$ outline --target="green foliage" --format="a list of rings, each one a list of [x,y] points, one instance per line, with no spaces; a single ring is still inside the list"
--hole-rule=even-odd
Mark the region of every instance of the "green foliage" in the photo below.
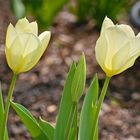
[[[52,125],[46,121],[44,120],[40,117],[39,122],[39,124],[42,129],[47,136],[48,136],[49,140],[53,140],[54,138],[54,129]]]
[[[11,102],[11,104],[13,108],[19,116],[25,125],[28,129],[30,133],[34,140],[52,140],[50,139],[49,139],[48,135],[46,135],[42,129],[42,128],[36,120],[32,115],[26,108],[21,105],[17,103]]]
[[[4,112],[4,108],[2,95],[1,84],[0,87],[0,127],[2,123],[2,120]]]
[[[82,21],[86,21],[89,17],[94,19],[96,23],[97,27],[101,28],[102,23],[106,15],[114,21],[116,21],[120,15],[122,15],[129,10],[131,6],[134,1],[135,0],[77,0],[77,7],[78,7],[77,11],[77,15],[80,22]]]
[[[1,127],[4,113],[4,107],[2,94],[1,83],[0,84],[0,129]],[[6,128],[5,139],[6,140],[10,139],[8,137],[8,133]]]
[[[65,4],[69,2],[69,0],[23,0],[24,3],[27,9],[27,13],[31,13],[37,20],[39,24],[39,26],[41,29],[45,29],[51,25],[52,24],[55,17],[58,13],[63,7]]]
[[[78,114],[77,107],[80,96],[82,95],[85,83],[86,75],[86,68],[85,57],[83,53],[82,55],[79,62],[77,68],[76,65],[73,63],[72,65],[68,74],[68,75],[64,88],[60,106],[58,116],[57,118],[56,129],[55,129],[47,122],[41,119],[40,119],[38,123],[35,118],[32,115],[26,108],[19,104],[12,102],[11,103],[11,104],[13,108],[19,116],[20,117],[22,121],[28,129],[30,133],[34,140],[76,140],[77,138],[77,120]],[[74,86],[75,84],[76,88]],[[71,93],[73,92],[74,94]],[[74,96],[73,98],[71,97]]]
[[[68,74],[66,82],[64,88],[61,101],[58,115],[57,120],[55,132],[54,136],[54,140],[65,140],[66,130],[68,127],[69,117],[71,113],[73,101],[72,103],[71,90],[72,81],[76,70],[76,65],[73,63]],[[75,123],[72,128],[74,131],[77,127],[77,123],[76,119],[77,115],[77,111],[74,115],[75,117]],[[74,135],[75,138],[76,133],[72,135]],[[74,132],[76,132],[75,130]]]
[[[77,12],[78,20],[81,22],[85,22],[83,21],[88,20],[86,19],[90,17],[89,12],[90,14],[90,9],[93,3],[93,0],[77,0]]]
[[[94,117],[96,112],[97,106],[98,96],[98,92],[99,88],[97,75],[96,74],[88,90],[86,97],[85,97],[81,113],[80,118],[79,136],[79,138],[78,136],[79,140],[86,140],[84,139],[91,140],[97,140],[98,138],[95,139],[93,136],[93,131],[94,133],[93,127],[95,124],[95,122]]]
[[[86,74],[86,68],[85,57],[83,53],[82,55],[77,66],[73,63],[68,74],[64,88],[61,101],[55,129],[51,126],[51,124],[40,118],[38,122],[27,109],[21,105],[13,102],[11,102],[11,104],[13,108],[21,119],[29,131],[34,140],[88,140],[98,140],[98,118],[102,103],[105,96],[110,79],[109,77],[106,78],[100,97],[99,94],[99,87],[98,78],[96,74],[93,79],[85,97],[84,101],[80,115],[80,119],[79,132],[78,129],[78,111],[77,107],[78,105],[79,99],[82,95],[85,84]]]
[[[24,16],[29,14],[36,18],[37,22],[38,20],[39,28],[41,29],[45,29],[54,23],[53,22],[53,21],[55,17],[63,7],[63,6],[69,2],[69,0],[12,0],[11,3],[11,8],[17,19],[24,17]]]
[[[78,65],[73,78],[71,90],[72,98],[73,102],[78,102],[79,99],[83,93],[83,91],[85,87],[86,73],[86,66],[85,57],[83,53],[81,57]]]
[[[98,28],[99,27],[100,28],[102,24],[104,17],[107,16],[113,20],[113,21],[117,21],[118,18],[122,15],[128,12],[135,0],[76,0],[77,6],[75,9],[78,19],[79,22],[84,22],[91,18],[94,19],[95,22]],[[18,19],[25,16],[27,13],[27,15],[30,14],[37,19],[40,29],[45,29],[51,25],[52,25],[55,17],[60,11],[64,6],[66,4],[71,1],[69,0],[12,0],[11,2],[11,6],[12,10],[16,17]]]
[[[19,19],[25,16],[25,7],[22,1],[23,0],[11,0],[11,8],[17,19]]]

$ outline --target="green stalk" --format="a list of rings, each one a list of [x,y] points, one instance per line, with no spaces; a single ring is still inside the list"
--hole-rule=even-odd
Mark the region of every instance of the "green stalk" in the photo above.
[[[5,109],[3,118],[2,123],[1,129],[0,134],[1,132],[0,139],[1,140],[5,140],[5,135],[7,122],[9,111],[10,105],[10,101],[12,98],[12,96],[14,88],[16,82],[17,76],[15,73],[12,78],[12,79],[8,93],[8,95],[5,105]]]
[[[102,104],[104,100],[104,98],[106,94],[107,89],[110,81],[111,77],[106,76],[106,78],[102,89],[101,94],[98,101],[97,106],[97,108],[95,116],[95,123],[94,121],[95,124],[93,128],[94,133],[93,131],[93,137],[95,137],[96,133],[96,129],[94,128],[96,128],[98,124],[97,125],[98,121],[99,113],[101,109]]]
[[[69,137],[70,131],[72,127],[74,119],[75,111],[76,113],[77,103],[75,102],[73,102],[72,107],[69,118],[66,131],[65,132],[64,140],[69,140]]]

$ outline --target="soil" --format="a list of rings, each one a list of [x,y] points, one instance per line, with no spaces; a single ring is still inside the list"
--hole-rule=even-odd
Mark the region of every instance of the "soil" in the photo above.
[[[77,24],[75,16],[71,14],[64,8],[59,14],[56,18],[53,26],[49,29],[52,33],[51,41],[47,50],[35,68],[28,72],[19,75],[14,93],[13,100],[16,102],[20,103],[29,109],[36,118],[41,117],[55,125],[58,110],[62,92],[67,74],[70,66],[73,60],[77,62],[82,52],[84,52],[86,56],[87,68],[87,79],[86,90],[89,85],[92,78],[95,73],[98,73],[100,85],[102,87],[104,80],[105,76],[101,69],[98,65],[95,58],[94,53],[94,49],[96,41],[99,35],[99,32],[91,21],[85,24]],[[138,59],[133,67],[129,69],[121,74],[113,77],[110,84],[107,95],[100,114],[100,136],[100,140],[140,140],[140,72],[140,59]],[[0,67],[0,76],[2,83],[3,93],[4,99],[6,99],[7,93],[8,88],[12,77],[12,73],[6,63],[4,51],[5,38],[6,30],[7,26],[10,22],[15,23],[15,19],[10,10],[9,0],[4,1],[0,0]],[[10,133],[10,140],[31,140],[31,138],[25,127],[21,122],[19,118],[14,111],[10,109],[8,128]],[[81,100],[81,104],[83,100],[84,94]]]

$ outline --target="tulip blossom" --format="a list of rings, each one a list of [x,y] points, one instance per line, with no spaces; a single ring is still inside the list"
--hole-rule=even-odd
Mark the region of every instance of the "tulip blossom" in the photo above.
[[[10,23],[7,30],[6,39],[6,46],[5,50],[7,62],[9,66],[15,74],[28,71],[34,67],[37,63],[43,54],[47,47],[50,39],[50,32],[48,31],[46,31],[42,33],[38,36],[38,26],[36,22],[33,22],[29,23],[29,21],[25,18],[18,20],[17,25],[16,23],[15,27],[11,24]]]
[[[111,77],[120,73],[132,66],[137,58],[139,57],[140,53],[140,35],[139,33],[136,37],[130,26],[122,24],[118,25],[114,25],[112,21],[107,17],[104,20],[102,27],[100,36],[96,43],[95,52],[97,61],[101,67],[108,77]]]

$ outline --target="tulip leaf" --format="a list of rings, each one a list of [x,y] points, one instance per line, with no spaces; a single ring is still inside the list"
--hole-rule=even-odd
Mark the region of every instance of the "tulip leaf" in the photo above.
[[[79,139],[77,140],[95,140],[97,139],[93,138],[93,130],[94,122],[94,118],[96,111],[97,106],[96,105],[98,98],[98,93],[99,87],[97,75],[95,75],[94,79],[93,79],[89,88],[86,96],[85,97],[81,113],[80,118],[79,137],[78,135]],[[96,137],[97,138],[98,138],[97,134]],[[95,127],[98,128],[98,127],[99,126]],[[98,134],[98,131],[97,132]]]
[[[1,85],[0,88],[0,127],[2,123],[2,120],[4,112],[4,108],[2,95]]]
[[[96,128],[95,137],[94,135],[92,140],[98,140],[98,122]]]
[[[0,128],[1,128],[3,116],[4,114],[4,107],[2,94],[1,82],[0,85]],[[5,139],[6,140],[10,139],[8,137],[8,133],[6,128]]]
[[[76,105],[76,110],[73,115],[74,118],[72,123],[72,127],[70,127],[70,129],[69,138],[67,139],[72,140],[77,140],[77,121],[78,117],[77,119],[78,115],[76,114],[78,114],[77,110],[77,106]],[[68,127],[69,127],[69,126],[68,125]]]
[[[17,19],[23,18],[25,15],[25,7],[22,1],[23,0],[11,0],[11,7],[12,11],[15,15]]]
[[[54,129],[52,125],[41,118],[39,120],[39,124],[42,129],[44,132],[49,138],[49,140],[53,140],[54,136]]]
[[[66,82],[64,88],[61,100],[59,111],[57,119],[56,128],[54,134],[54,140],[65,140],[66,131],[69,120],[70,115],[71,113],[73,102],[72,103],[71,91],[71,87],[72,83],[76,68],[75,64],[73,63],[68,74]],[[74,121],[72,129],[75,130],[77,128],[77,124],[75,119],[77,118],[77,111],[75,114]],[[75,137],[76,133],[76,130],[75,132],[74,130],[73,135],[71,134],[73,133],[69,134],[74,137]]]
[[[28,110],[23,106],[17,103],[11,102],[11,104],[13,108],[21,119],[22,121],[25,125],[29,131],[34,140],[49,140],[48,136],[46,134],[39,125],[37,121],[36,120]]]
[[[86,66],[85,57],[83,53],[82,55],[79,62],[75,73],[74,76],[72,83],[71,91],[72,97],[73,102],[78,102],[79,99],[83,93],[84,87],[85,87],[86,73]]]
[[[32,14],[37,20],[39,24],[40,29],[45,29],[50,26],[53,22],[54,18],[61,10],[64,6],[66,4],[71,0],[24,0],[25,5],[27,9],[28,11],[29,9],[29,13],[33,13]]]

